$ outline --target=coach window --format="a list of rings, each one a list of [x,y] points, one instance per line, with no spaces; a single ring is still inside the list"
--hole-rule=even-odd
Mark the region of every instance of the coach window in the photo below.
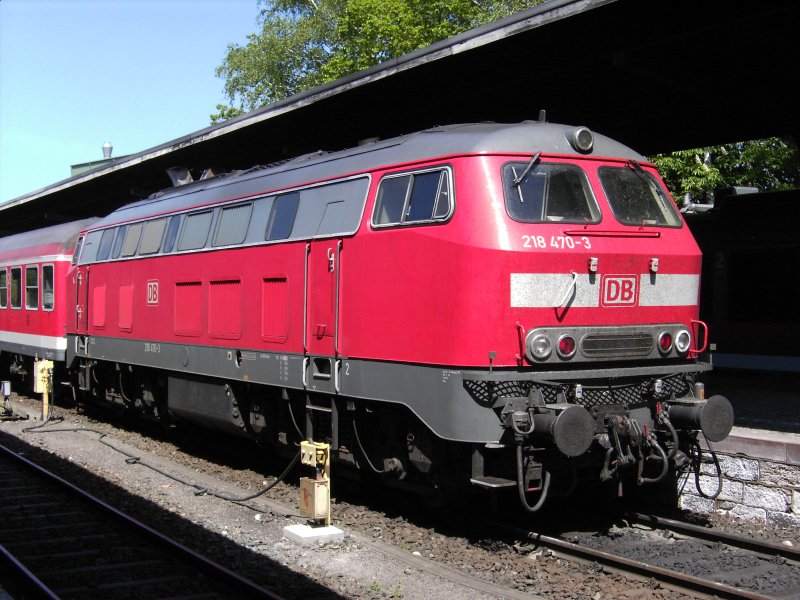
[[[46,311],[52,311],[54,308],[54,265],[42,265],[42,309]]]
[[[380,182],[373,217],[373,225],[377,226],[415,223],[446,220],[451,213],[452,205],[450,174],[449,169],[439,169],[432,171],[427,171],[388,177]]]
[[[11,309],[21,309],[22,305],[22,272],[21,267],[11,267]]]
[[[157,253],[161,247],[161,243],[166,227],[167,221],[166,217],[145,222],[143,230],[139,250],[139,255],[147,255]]]
[[[120,257],[120,255],[127,230],[128,226],[124,225],[117,229],[112,251],[112,259],[116,259]]]
[[[38,276],[39,272],[37,266],[26,266],[25,285],[25,301],[26,309],[31,310],[38,310],[39,298],[39,287]]]
[[[7,275],[7,271],[5,267],[1,267],[0,270],[0,309],[4,309],[7,308],[8,298]]]
[[[212,244],[214,246],[226,246],[240,244],[245,240],[252,212],[253,204],[248,203],[234,206],[224,207],[223,206]]]
[[[181,218],[180,215],[175,215],[170,218],[169,223],[163,245],[162,250],[163,253],[167,253],[173,250],[179,227]]]
[[[265,239],[269,241],[287,239],[291,234],[298,208],[300,195],[298,191],[278,196],[274,200],[271,210],[266,231]]]
[[[109,256],[114,238],[115,229],[108,229],[103,232],[98,248],[96,259],[100,261],[106,260]]]
[[[526,223],[553,222],[578,223],[595,223],[600,221],[601,216],[584,171],[575,165],[556,163],[539,163],[531,167],[529,163],[507,163],[503,168],[503,179],[507,214],[514,220]]]
[[[213,210],[208,210],[187,215],[185,223],[178,242],[178,250],[180,251],[197,249],[202,248],[206,245],[213,217]]]

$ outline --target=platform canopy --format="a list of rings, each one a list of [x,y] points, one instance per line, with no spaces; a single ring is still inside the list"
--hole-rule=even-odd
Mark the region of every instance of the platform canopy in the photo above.
[[[582,125],[615,138],[644,154],[764,137],[799,134],[795,86],[799,78],[800,2],[762,0],[745,3],[716,0],[551,0],[542,5],[218,125],[182,137],[0,205],[0,235],[107,212],[170,185],[167,168],[184,167],[199,172],[210,167],[220,172],[268,163],[312,151],[343,149],[369,138],[384,138],[442,124],[484,121],[511,122],[536,118],[544,108],[550,121]]]

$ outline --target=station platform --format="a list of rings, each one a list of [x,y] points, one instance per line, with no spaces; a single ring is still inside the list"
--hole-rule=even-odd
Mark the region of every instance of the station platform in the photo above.
[[[795,373],[779,373],[759,371],[744,371],[717,368],[713,372],[703,375],[702,380],[706,385],[706,396],[720,394],[728,398],[733,406],[735,418],[734,428],[730,436],[722,442],[714,444],[714,448],[727,454],[742,455],[754,458],[769,460],[800,466],[800,375]]]
[[[716,368],[713,372],[704,374],[701,380],[706,384],[706,396],[723,395],[731,401],[734,411],[734,427],[730,435],[721,442],[710,444],[716,452],[722,480],[718,483],[713,465],[705,465],[698,482],[690,477],[681,489],[680,507],[699,513],[715,513],[762,523],[766,526],[782,531],[792,543],[800,544],[800,421],[800,374],[737,370]],[[717,496],[707,496],[715,489],[720,490]]]

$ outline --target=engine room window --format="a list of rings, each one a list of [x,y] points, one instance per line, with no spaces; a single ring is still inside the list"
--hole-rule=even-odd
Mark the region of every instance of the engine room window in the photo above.
[[[599,178],[613,213],[619,222],[628,225],[640,226],[644,225],[674,227],[680,227],[682,223],[676,208],[654,176],[645,171],[635,163],[630,163],[624,167],[600,167]]]
[[[110,253],[115,231],[114,229],[108,229],[103,231],[97,252],[97,260],[99,261],[106,260]]]
[[[26,266],[25,285],[25,300],[26,309],[33,310],[37,310],[39,302],[39,289],[38,276],[39,272],[37,266]]]
[[[54,265],[42,265],[42,309],[46,311],[52,311],[54,308]]]
[[[209,210],[187,215],[185,224],[178,243],[178,251],[197,249],[204,247],[208,238],[213,216],[213,211]]]
[[[167,221],[166,217],[145,222],[143,230],[139,250],[139,255],[145,255],[157,253],[160,250],[162,237],[166,228]]]
[[[298,208],[300,196],[299,192],[294,192],[276,197],[272,206],[266,230],[265,239],[269,241],[287,239],[291,234]]]
[[[129,226],[125,236],[125,238],[122,249],[122,257],[128,257],[133,256],[136,252],[140,239],[143,227],[143,223],[136,223]]]
[[[171,217],[169,223],[163,245],[162,251],[165,253],[171,252],[173,250],[179,227],[181,218],[179,214]]]
[[[503,168],[503,181],[507,213],[513,220],[528,223],[554,222],[577,223],[594,223],[600,220],[601,214],[593,195],[587,178],[583,170],[575,165],[555,163],[539,163],[529,168],[529,162],[507,163]]]
[[[116,235],[113,246],[112,253],[112,258],[114,259],[119,258],[122,248],[124,238],[127,231],[127,225],[123,225],[117,229]]]
[[[448,219],[452,206],[450,175],[449,169],[439,169],[432,171],[427,171],[388,177],[380,182],[373,217],[373,225],[392,225],[425,222]]]
[[[7,275],[7,271],[4,267],[0,269],[0,309],[4,309],[7,308],[8,298]]]
[[[20,309],[22,305],[22,276],[21,267],[11,267],[11,309]]]
[[[84,240],[84,236],[80,236],[77,242],[71,262],[72,267],[73,266],[77,265],[80,258],[81,252],[83,245]]]
[[[219,221],[212,245],[215,246],[224,246],[240,244],[245,241],[252,211],[252,203],[238,205],[222,208]]]

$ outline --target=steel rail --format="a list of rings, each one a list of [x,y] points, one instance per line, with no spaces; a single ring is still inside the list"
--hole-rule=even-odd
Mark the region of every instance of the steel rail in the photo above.
[[[685,533],[693,536],[711,541],[721,541],[732,546],[762,554],[779,556],[789,560],[800,561],[800,548],[763,541],[727,532],[710,529],[696,525],[658,516],[639,513],[632,513],[628,515],[630,521],[638,524],[664,528],[680,533]]]
[[[284,600],[283,597],[258,585],[252,581],[217,563],[112,506],[59,476],[54,474],[0,443],[0,453],[24,465],[49,481],[69,491],[119,521],[137,531],[144,534],[152,541],[173,552],[202,569],[205,574],[231,584],[246,597],[273,600]],[[9,561],[13,563],[17,561],[9,556]]]
[[[10,565],[16,574],[29,586],[33,588],[35,597],[47,598],[49,600],[59,600],[58,596],[7,549],[0,543],[0,561]]]
[[[595,562],[627,572],[655,579],[679,588],[716,596],[717,598],[756,600],[774,600],[774,597],[738,588],[651,564],[627,558],[607,552],[583,546],[561,539],[499,523],[494,523],[490,525],[504,531],[511,535],[532,541],[537,544],[578,558]]]

